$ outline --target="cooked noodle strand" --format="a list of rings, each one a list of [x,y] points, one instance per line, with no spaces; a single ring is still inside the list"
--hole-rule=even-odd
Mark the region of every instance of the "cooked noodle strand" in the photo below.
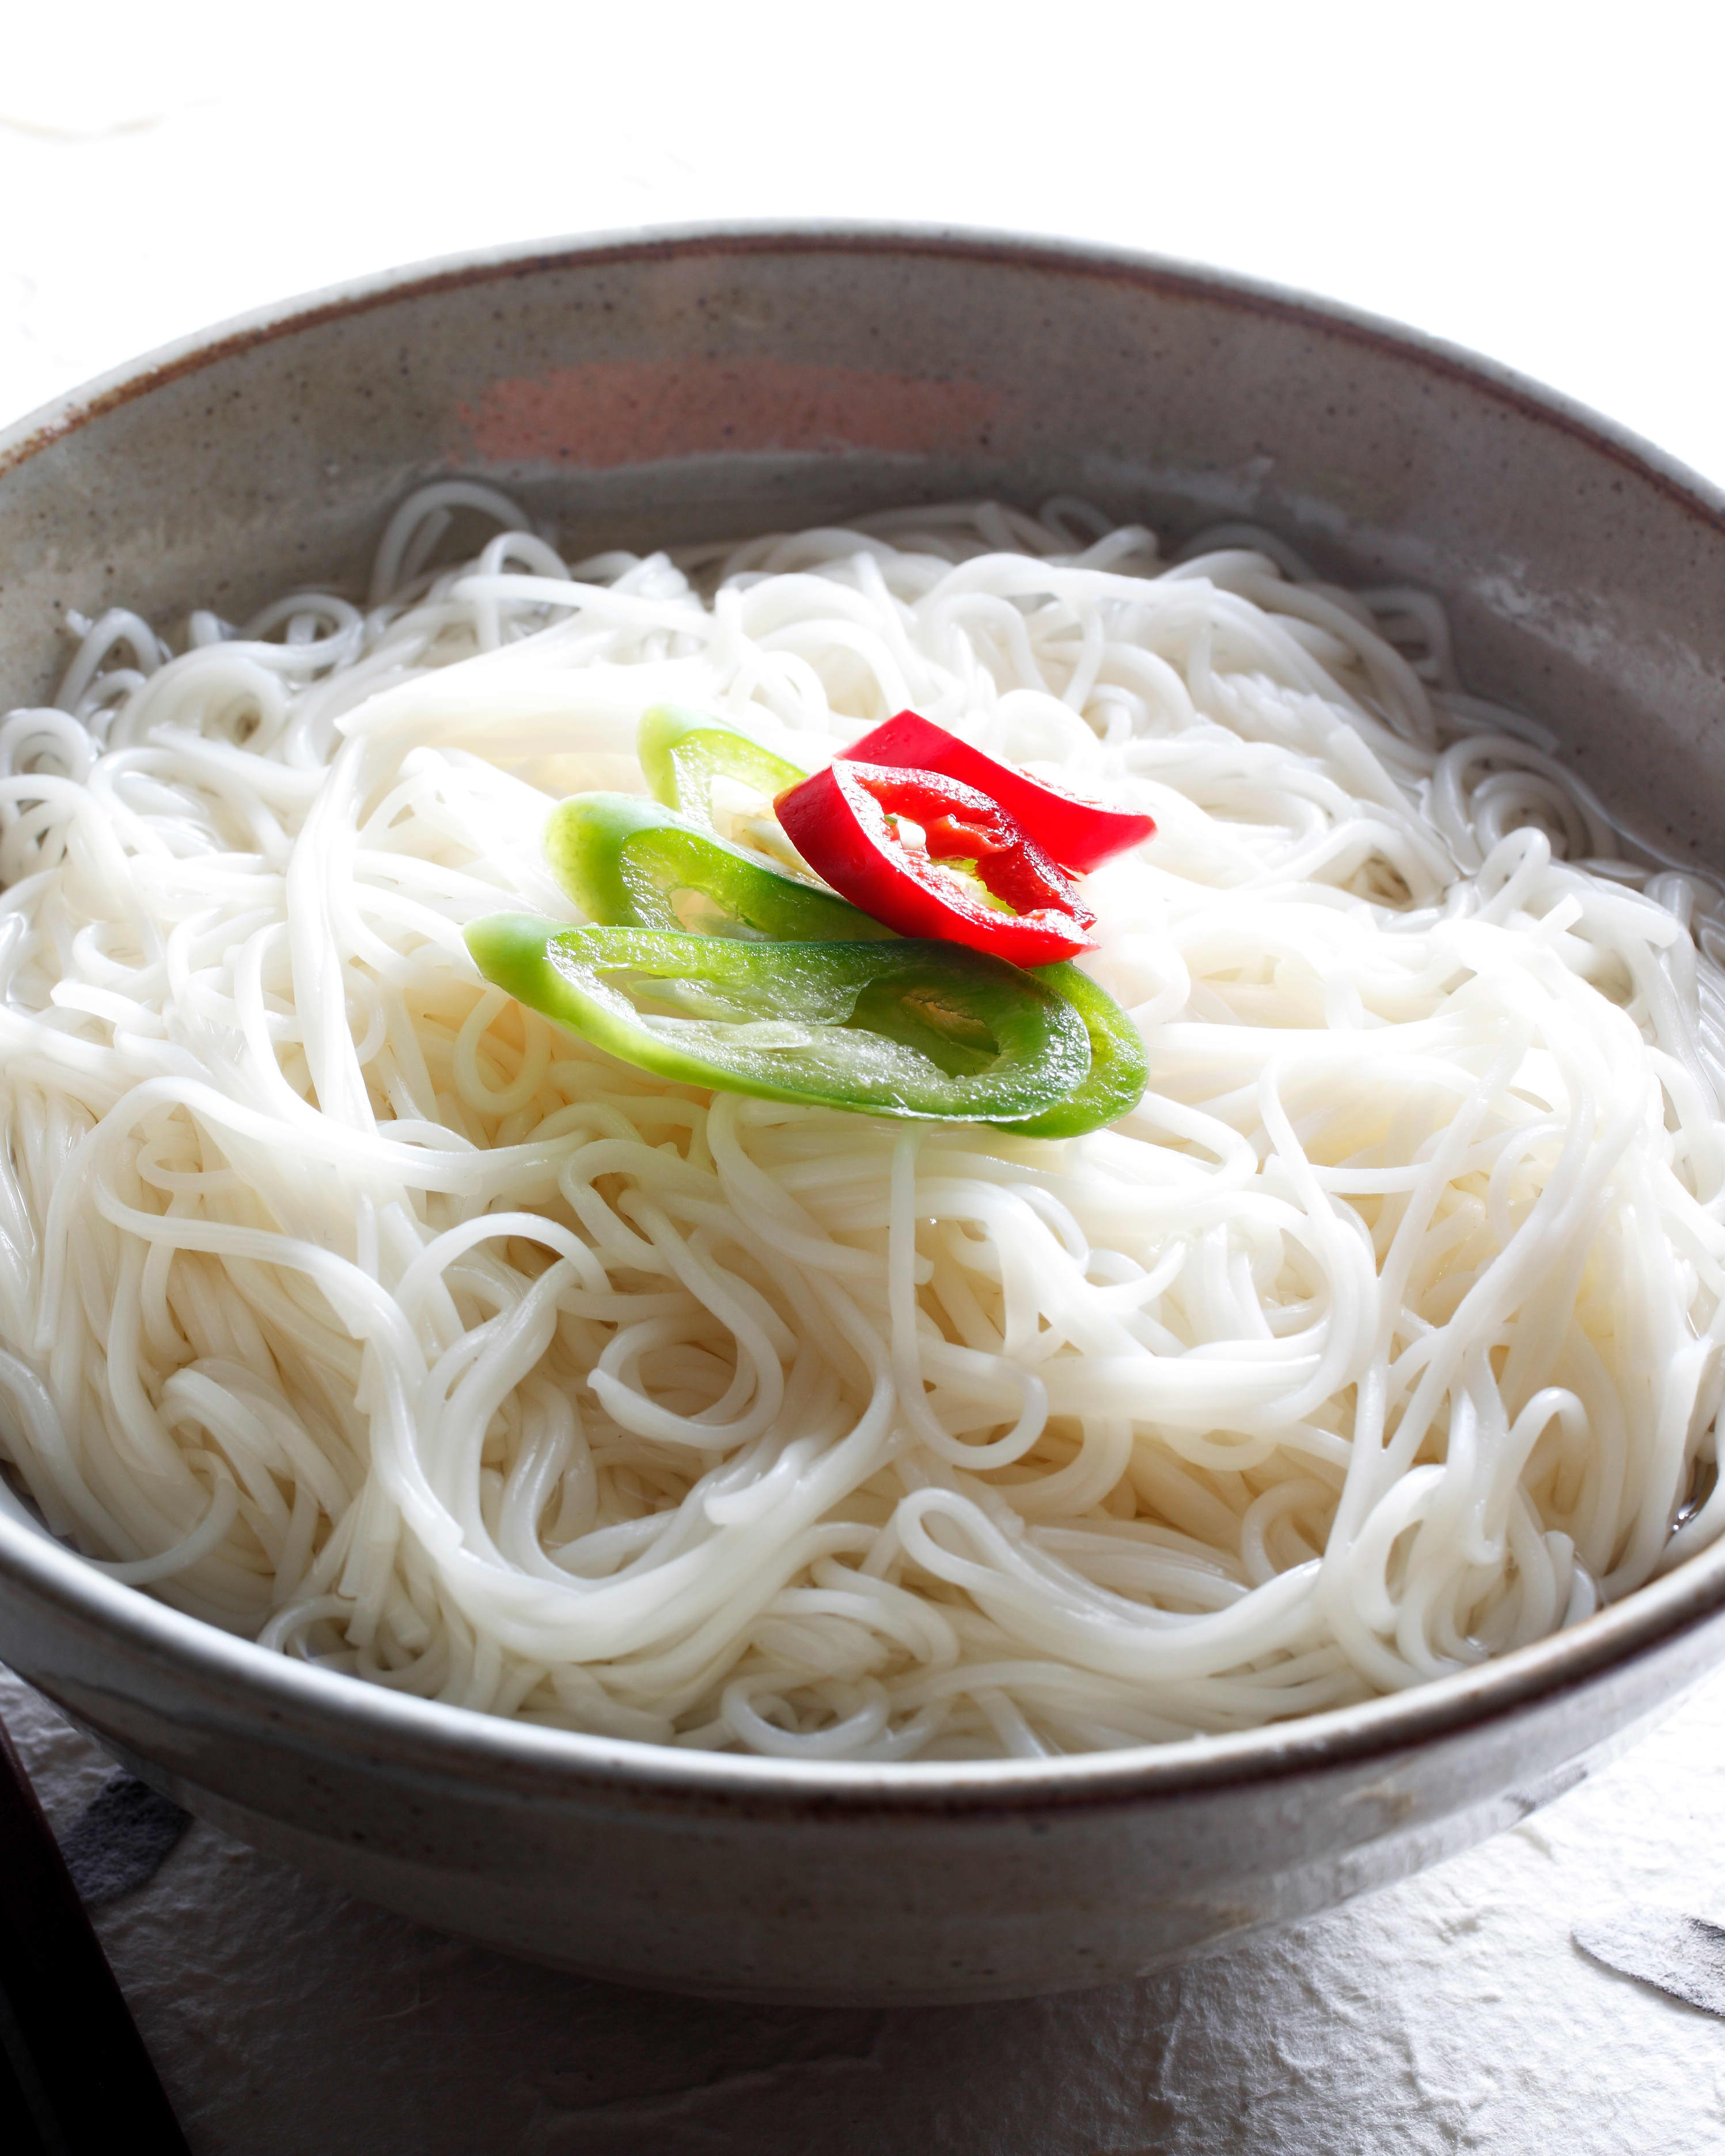
[[[389,520],[367,603],[291,593],[240,629],[197,613],[177,651],[124,609],[83,624],[57,702],[0,725],[0,1442],[42,1517],[116,1576],[268,1645],[422,1696],[609,1735],[812,1759],[1045,1755],[1251,1726],[1415,1683],[1576,1622],[1725,1526],[1711,1472],[1725,1325],[1720,900],[1631,850],[1535,726],[1464,693],[1440,608],[1418,592],[1343,593],[1266,534],[1216,531],[1169,566],[1150,534],[1063,499],[1039,518],[979,503],[670,555],[567,561],[492,487],[449,480],[420,490]],[[557,798],[587,787],[640,788],[634,722],[665,697],[735,716],[806,767],[903,704],[1080,789],[1147,808],[1158,837],[1090,879],[1101,941],[1089,964],[1145,1031],[1152,1077],[1142,1106],[1111,1130],[1060,1144],[699,1093],[618,1065],[479,980],[461,927],[506,906],[575,916],[542,863],[539,829]],[[453,530],[499,526],[473,560],[433,567]],[[761,805],[737,804],[739,836],[766,836]]]

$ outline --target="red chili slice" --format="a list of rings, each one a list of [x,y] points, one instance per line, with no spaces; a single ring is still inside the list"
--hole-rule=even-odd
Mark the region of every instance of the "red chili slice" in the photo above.
[[[980,791],[1015,818],[1030,840],[1070,873],[1082,873],[1154,834],[1155,824],[1147,814],[1111,809],[1074,796],[995,759],[908,709],[884,722],[841,753],[845,761],[937,773]]]
[[[872,916],[906,936],[942,937],[1026,968],[1055,962],[1089,947],[1095,916],[1081,901],[1064,871],[1027,835],[1013,814],[981,792],[952,778],[921,769],[884,768],[846,759],[780,793],[773,804],[780,823],[803,859],[837,891]],[[973,864],[975,875],[992,895],[1015,910],[1010,913],[994,911],[937,865],[957,859]],[[923,829],[927,852],[910,849],[893,826],[894,817],[908,818]]]

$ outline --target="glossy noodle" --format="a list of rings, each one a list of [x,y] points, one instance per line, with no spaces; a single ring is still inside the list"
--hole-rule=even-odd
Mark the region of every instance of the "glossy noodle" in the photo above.
[[[1420,1682],[1579,1620],[1718,1531],[1712,1464],[1725,1323],[1725,1172],[1717,896],[1629,850],[1534,729],[1460,693],[1440,610],[1420,593],[1335,591],[1260,533],[1213,533],[1171,566],[1143,529],[1110,530],[1080,504],[925,511],[736,547],[567,563],[490,488],[425,488],[390,523],[369,605],[295,594],[239,629],[198,613],[175,651],[126,612],[87,624],[57,703],[0,726],[0,1445],[40,1516],[116,1577],[280,1650],[428,1697],[621,1737],[826,1760],[1078,1752],[1252,1726]],[[619,1065],[478,979],[461,929],[500,907],[577,918],[541,858],[545,815],[572,791],[642,787],[632,743],[641,711],[665,698],[731,716],[805,769],[903,705],[1075,788],[1154,815],[1158,837],[1087,880],[1101,947],[1085,962],[1145,1032],[1151,1082],[1136,1113],[1060,1143],[705,1093]],[[461,567],[427,565],[485,519],[498,534]],[[735,832],[763,840],[761,804],[739,801]]]

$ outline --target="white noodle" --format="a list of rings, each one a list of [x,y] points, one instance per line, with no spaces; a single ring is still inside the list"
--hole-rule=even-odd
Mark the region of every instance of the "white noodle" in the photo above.
[[[494,489],[444,482],[404,503],[382,540],[369,613],[329,595],[291,595],[242,629],[195,613],[178,656],[132,613],[86,623],[59,703],[0,725],[0,1435],[46,1522],[115,1573],[209,1620],[382,1683],[501,1713],[645,1739],[828,1759],[1057,1753],[1250,1726],[1409,1685],[1578,1620],[1725,1525],[1708,1486],[1725,1331],[1725,1128],[1719,1118],[1725,916],[1713,891],[1631,859],[1538,728],[1462,693],[1440,609],[1418,592],[1340,593],[1264,534],[1220,531],[1168,567],[1151,536],[1061,500],[1040,519],[982,504],[668,556],[565,563]],[[539,829],[556,798],[591,785],[640,788],[634,721],[667,696],[737,716],[807,767],[905,703],[1079,789],[1150,809],[1160,835],[1090,880],[1102,941],[1090,965],[1145,1030],[1153,1074],[1142,1108],[1111,1131],[1058,1144],[704,1095],[616,1065],[478,979],[460,927],[504,906],[576,917],[542,863]],[[428,567],[457,513],[508,527],[459,569]]]

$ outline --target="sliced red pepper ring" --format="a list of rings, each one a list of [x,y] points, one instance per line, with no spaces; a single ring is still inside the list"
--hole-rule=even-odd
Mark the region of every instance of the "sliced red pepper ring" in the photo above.
[[[1071,794],[995,759],[937,725],[906,709],[873,730],[841,753],[843,761],[939,773],[978,790],[1014,816],[1033,843],[1071,874],[1083,873],[1153,835],[1156,824],[1147,814],[1109,808]]]
[[[806,862],[848,900],[906,937],[945,938],[1025,968],[1063,960],[1088,947],[1095,916],[1081,901],[1068,876],[1025,833],[1011,813],[972,786],[927,770],[885,768],[845,759],[789,788],[773,803],[780,824]],[[1014,911],[997,911],[938,865],[942,860],[966,861],[990,896]],[[894,817],[914,821],[922,829],[926,850],[912,850],[893,825]]]

